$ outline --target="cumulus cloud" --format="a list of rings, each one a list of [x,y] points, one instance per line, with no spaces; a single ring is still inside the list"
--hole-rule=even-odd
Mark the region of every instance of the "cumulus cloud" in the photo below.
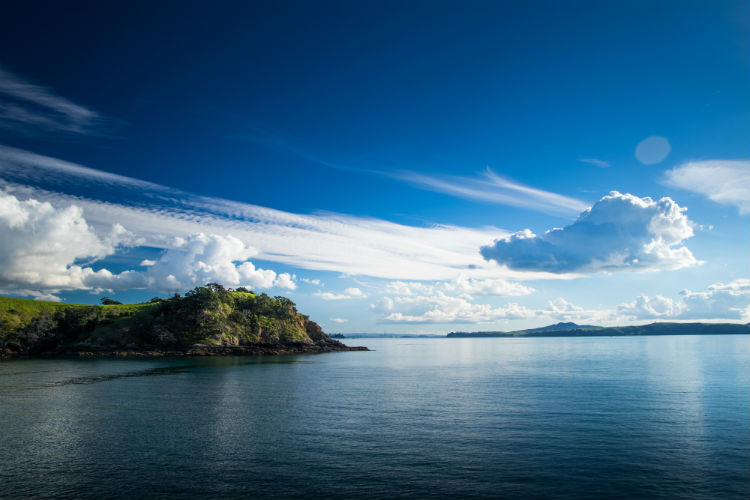
[[[694,292],[686,289],[680,292],[686,311],[682,314],[682,318],[711,318],[715,317],[750,320],[750,279],[738,279],[727,284],[721,283],[712,284],[704,292]]]
[[[499,296],[503,297],[510,296],[520,296],[532,294],[534,289],[521,284],[500,279],[471,279],[462,273],[458,276],[449,282],[443,283],[442,286],[446,291],[454,291],[464,293],[471,295],[494,296]]]
[[[617,310],[623,315],[639,319],[656,318],[676,318],[686,307],[678,301],[659,295],[652,297],[645,295],[640,295],[632,302],[619,305]]]
[[[750,279],[737,279],[727,284],[721,283],[712,284],[704,291],[681,290],[680,299],[676,300],[660,296],[652,297],[645,295],[638,296],[633,302],[621,304],[618,309],[621,314],[629,318],[640,319],[656,318],[685,320],[694,319],[750,320]]]
[[[394,281],[387,283],[383,289],[386,294],[370,305],[371,310],[384,314],[379,322],[388,323],[478,323],[504,319],[517,319],[530,317],[535,314],[513,302],[501,307],[475,303],[474,295],[493,296],[516,296],[527,295],[533,292],[533,288],[499,279],[472,279],[461,273],[452,280],[432,282],[406,281]]]
[[[170,248],[164,251],[158,260],[145,260],[140,263],[144,271],[129,270],[116,274],[105,268],[93,270],[92,263],[113,255],[119,247],[136,245],[142,242],[122,226],[116,223],[105,235],[99,235],[87,221],[81,208],[75,205],[58,208],[49,203],[31,199],[21,200],[12,194],[0,190],[0,286],[22,294],[41,297],[48,295],[37,290],[60,290],[97,288],[110,289],[144,288],[163,291],[183,290],[210,282],[218,282],[227,286],[243,286],[255,288],[275,288],[296,289],[295,277],[287,273],[278,274],[271,270],[257,268],[248,260],[258,252],[232,235],[225,236],[199,233],[183,238],[174,238]]]
[[[100,117],[98,113],[70,101],[57,95],[52,91],[44,87],[32,83],[0,67],[0,126],[22,131],[39,130],[58,131],[83,134],[88,133]]]
[[[687,162],[667,171],[665,175],[665,181],[668,185],[700,194],[719,204],[736,206],[740,214],[750,214],[750,163],[745,160],[708,160],[704,161]]]
[[[315,293],[314,295],[328,301],[338,300],[342,300],[360,298],[366,298],[366,296],[361,289],[352,287],[344,290],[343,293],[338,294],[330,292],[324,292],[320,291]]]
[[[116,289],[141,288],[164,291],[174,291],[185,290],[211,282],[216,282],[226,286],[234,287],[241,286],[256,289],[275,288],[296,289],[293,276],[287,273],[278,274],[273,270],[257,268],[249,259],[257,253],[256,249],[247,245],[235,237],[212,234],[197,233],[186,238],[177,238],[174,242],[174,247],[164,251],[158,260],[149,262],[146,271],[126,271],[115,275],[104,270],[99,276],[87,280],[87,284],[101,288]]]
[[[461,273],[450,281],[425,282],[413,281],[393,281],[386,284],[385,289],[387,293],[395,295],[431,294],[440,291],[460,294],[490,296],[520,296],[532,294],[534,289],[517,283],[499,279],[473,279]]]
[[[665,197],[658,201],[613,191],[581,214],[574,223],[564,228],[551,229],[541,236],[536,235],[527,229],[496,240],[494,244],[482,247],[480,251],[483,257],[515,270],[542,271],[557,273],[579,273],[603,271],[640,270],[672,270],[699,264],[688,248],[682,244],[684,240],[693,236],[693,225],[685,214],[685,210],[670,198]]]
[[[342,324],[348,322],[348,320],[343,318],[330,318],[331,321],[338,324]]]
[[[504,319],[526,319],[534,316],[535,312],[527,309],[514,303],[510,303],[502,307],[494,307],[488,304],[474,304],[467,298],[450,296],[441,291],[437,291],[431,295],[405,296],[395,297],[392,301],[401,311],[389,313],[380,320],[381,323],[476,323],[489,322]]]
[[[132,241],[132,235],[119,225],[114,225],[108,235],[100,237],[87,222],[80,207],[74,205],[56,209],[49,203],[32,199],[20,200],[12,194],[0,191],[0,286],[7,287],[50,289],[64,289],[87,288],[86,282],[103,275],[102,271],[96,271],[83,263],[95,261],[112,254],[117,246]]]

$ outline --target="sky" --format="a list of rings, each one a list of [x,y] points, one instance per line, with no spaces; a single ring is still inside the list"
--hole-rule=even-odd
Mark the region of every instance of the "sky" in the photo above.
[[[566,321],[604,326],[662,321],[750,322],[750,4],[746,1],[567,1],[499,1],[56,2],[8,2],[0,19],[0,294],[73,303],[98,303],[103,295],[127,303],[169,296],[209,282],[287,297],[328,332],[446,333],[451,331],[512,330]]]

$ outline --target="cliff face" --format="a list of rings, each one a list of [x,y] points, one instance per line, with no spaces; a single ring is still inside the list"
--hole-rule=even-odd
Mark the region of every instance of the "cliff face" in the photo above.
[[[328,337],[317,324],[298,312],[293,301],[283,297],[271,297],[246,291],[232,291],[215,284],[190,290],[184,297],[177,296],[167,299],[155,299],[147,303],[127,305],[71,305],[22,299],[0,298],[0,350],[7,355],[94,349],[186,349],[197,344],[218,352],[228,351],[223,347],[237,347],[239,353],[255,346],[298,346],[301,351],[308,352],[317,346],[326,350],[346,347]]]

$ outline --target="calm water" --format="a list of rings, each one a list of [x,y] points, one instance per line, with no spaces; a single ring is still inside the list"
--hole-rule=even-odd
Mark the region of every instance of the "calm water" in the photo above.
[[[350,339],[351,344],[367,345],[378,351],[266,358],[179,359],[173,360],[6,361],[0,364],[0,498],[154,498],[630,498],[748,498],[750,490],[750,336],[502,339]]]

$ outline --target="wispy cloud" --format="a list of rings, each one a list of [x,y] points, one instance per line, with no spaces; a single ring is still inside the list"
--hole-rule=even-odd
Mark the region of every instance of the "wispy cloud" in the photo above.
[[[447,225],[409,226],[378,219],[328,213],[298,214],[216,198],[204,197],[130,178],[115,175],[17,149],[0,147],[0,189],[4,188],[22,200],[33,198],[59,208],[78,206],[86,223],[98,234],[107,234],[115,221],[135,235],[144,246],[176,250],[175,237],[186,238],[199,233],[231,236],[256,249],[255,259],[278,262],[304,269],[328,271],[387,279],[424,280],[450,280],[463,272],[468,278],[539,279],[565,277],[551,273],[515,271],[485,261],[477,250],[508,232],[494,227],[473,228]]]
[[[442,174],[428,174],[405,170],[396,172],[375,168],[365,168],[327,160],[299,145],[297,141],[277,129],[259,124],[252,124],[249,128],[250,132],[242,134],[235,134],[234,137],[250,140],[263,144],[268,147],[290,153],[302,159],[328,168],[365,175],[380,176],[407,183],[420,189],[429,190],[476,201],[508,205],[554,214],[577,214],[589,206],[583,201],[555,193],[523,185],[500,176],[488,167],[477,177],[470,177]],[[600,166],[609,166],[609,164],[600,160],[588,159]]]
[[[719,204],[736,206],[740,214],[750,214],[750,163],[746,160],[704,160],[684,163],[666,172],[665,177],[665,184],[675,187],[700,194]]]
[[[527,186],[507,179],[497,174],[488,167],[479,177],[470,177],[450,175],[430,175],[409,171],[385,174],[420,188],[472,200],[513,206],[555,214],[576,214],[586,209],[589,205],[581,200],[551,192]]]
[[[368,297],[358,288],[348,288],[339,294],[329,292],[325,292],[319,291],[313,294],[327,301],[342,300],[364,298]]]
[[[24,131],[35,130],[59,131],[80,134],[88,134],[100,117],[98,113],[57,95],[51,90],[42,86],[32,83],[9,71],[0,67],[0,126]]]
[[[602,168],[607,168],[611,166],[609,162],[607,161],[595,158],[580,158],[579,161]]]

